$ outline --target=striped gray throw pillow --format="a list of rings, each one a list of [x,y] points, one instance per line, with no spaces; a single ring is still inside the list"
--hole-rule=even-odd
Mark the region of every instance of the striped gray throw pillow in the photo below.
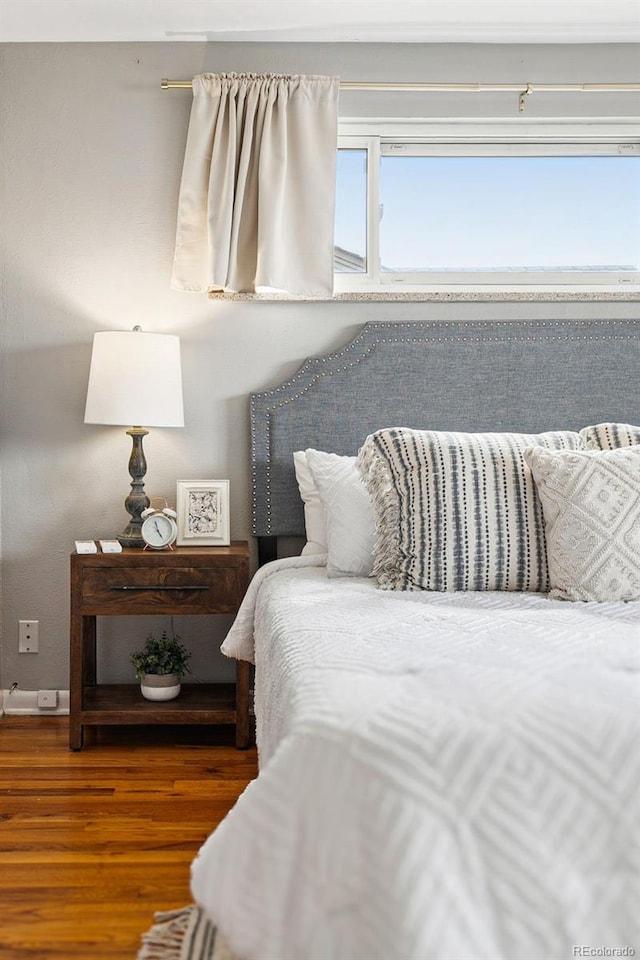
[[[605,450],[611,450],[640,444],[640,426],[634,426],[629,424],[605,422],[583,428],[580,433],[588,449]]]
[[[523,450],[535,445],[555,450],[585,449],[580,434],[566,431],[534,435],[509,433],[458,433],[393,428],[378,431],[367,438],[356,461],[373,500],[377,531],[373,573],[379,585],[387,589],[548,591],[549,587],[543,517],[532,475],[523,458]]]

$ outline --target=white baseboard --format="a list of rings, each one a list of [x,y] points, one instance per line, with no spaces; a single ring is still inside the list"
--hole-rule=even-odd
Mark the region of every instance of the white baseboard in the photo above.
[[[0,691],[0,717],[3,713],[8,716],[23,715],[45,716],[52,715],[69,715],[69,690],[57,690],[57,707],[38,707],[38,690],[24,690],[16,689],[12,691],[5,689]]]

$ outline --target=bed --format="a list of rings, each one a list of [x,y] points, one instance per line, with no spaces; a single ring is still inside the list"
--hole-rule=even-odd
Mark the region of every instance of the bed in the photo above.
[[[586,950],[634,951],[640,949],[638,844],[640,807],[639,722],[640,569],[640,437],[633,432],[639,422],[640,324],[635,320],[369,324],[345,347],[326,357],[309,359],[288,382],[251,398],[254,531],[264,558],[222,651],[255,664],[255,701],[260,773],[202,848],[192,867],[193,896],[241,960],[564,960]],[[619,549],[590,577],[565,576],[568,562],[585,560],[567,547],[565,503],[588,467],[580,507],[615,533]],[[309,535],[318,517],[302,473],[305,461],[322,495],[324,534]],[[276,544],[281,537],[304,537],[303,555],[278,559]],[[507,478],[494,470],[495,457],[515,457],[519,469]],[[433,581],[435,549],[446,559],[441,579]],[[448,479],[446,495],[433,484],[441,466]]]

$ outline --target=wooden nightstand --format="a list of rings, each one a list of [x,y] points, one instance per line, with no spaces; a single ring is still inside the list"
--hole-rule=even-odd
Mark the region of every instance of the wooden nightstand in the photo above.
[[[156,551],[125,548],[121,554],[71,554],[70,665],[70,749],[82,749],[85,726],[112,724],[236,724],[236,746],[243,748],[250,744],[252,735],[249,720],[250,663],[237,661],[236,684],[183,684],[180,696],[173,701],[153,702],[143,699],[138,684],[98,684],[96,672],[96,616],[140,615],[235,614],[242,600],[249,581],[249,552],[247,542],[237,542],[228,547],[201,547]]]

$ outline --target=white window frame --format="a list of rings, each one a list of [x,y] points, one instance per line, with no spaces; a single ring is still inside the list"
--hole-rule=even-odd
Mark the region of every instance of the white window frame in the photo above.
[[[367,153],[367,273],[334,273],[334,293],[417,293],[437,290],[445,292],[542,291],[569,292],[640,292],[640,272],[577,272],[569,276],[567,272],[537,274],[529,273],[457,273],[448,272],[424,274],[380,272],[379,230],[371,228],[379,223],[379,157],[395,143],[402,144],[403,155],[441,155],[445,146],[446,155],[502,155],[506,154],[549,155],[551,145],[554,154],[583,155],[585,143],[590,147],[589,153],[640,155],[640,123],[623,118],[558,119],[524,121],[517,119],[500,121],[467,119],[429,121],[420,119],[344,119],[339,120],[338,148],[366,149]]]

